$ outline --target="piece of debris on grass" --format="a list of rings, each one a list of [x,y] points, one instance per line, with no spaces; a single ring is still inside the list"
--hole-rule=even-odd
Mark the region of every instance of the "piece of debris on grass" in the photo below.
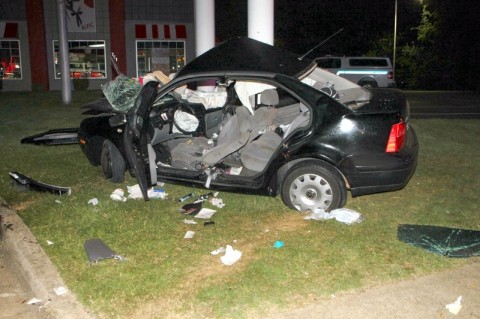
[[[194,193],[190,193],[188,194],[187,194],[178,199],[178,202],[184,202],[191,198],[195,196],[195,194]]]
[[[476,230],[464,229],[430,225],[422,225],[402,224],[397,227],[397,238],[401,241],[416,247],[422,248],[428,251],[442,256],[446,256],[452,258],[464,258],[480,256],[480,231]]]
[[[191,215],[199,213],[202,208],[202,202],[198,202],[194,203],[191,203],[183,205],[182,208],[179,209],[179,212],[183,213],[185,215]]]
[[[52,185],[41,182],[35,180],[30,177],[23,174],[15,171],[9,173],[11,179],[14,181],[14,185],[19,187],[22,190],[31,190],[43,192],[50,192],[57,195],[71,195],[71,187],[65,187]]]
[[[316,209],[303,219],[307,220],[311,219],[316,220],[324,220],[335,219],[340,222],[350,225],[362,222],[364,218],[360,213],[348,208],[342,208],[336,209],[330,212],[326,212],[322,209]]]
[[[89,200],[88,203],[89,204],[94,205],[92,206],[97,206],[99,202],[97,198],[93,198]]]
[[[222,208],[226,205],[222,202],[224,201],[220,198],[216,198],[216,197],[214,198],[210,198],[209,201],[212,205],[219,208]]]
[[[225,248],[223,247],[219,247],[219,248],[211,252],[212,255],[218,255],[222,253],[225,253]]]
[[[122,189],[118,188],[117,187],[110,195],[110,199],[115,200],[113,201],[125,202],[127,201],[127,197],[124,196],[124,192]]]
[[[194,231],[187,231],[184,236],[184,239],[190,239],[194,237],[195,233]]]
[[[275,248],[281,248],[285,246],[284,242],[279,240],[275,241],[275,242],[273,246]]]
[[[96,263],[101,260],[106,259],[112,258],[116,260],[123,261],[126,259],[123,256],[119,255],[115,252],[109,247],[100,239],[96,238],[92,239],[84,241],[84,247],[88,258],[90,263]]]
[[[232,246],[228,245],[227,244],[225,251],[225,255],[219,258],[221,259],[221,260],[224,265],[230,266],[234,264],[238,261],[239,261],[243,253],[238,250],[235,250]]]
[[[153,187],[147,190],[147,192],[148,198],[153,199],[163,199],[167,198],[168,194],[162,189],[161,189]],[[127,190],[129,194],[127,198],[134,199],[143,199],[143,195],[139,184],[138,184],[131,186],[127,186]]]
[[[206,208],[202,208],[195,217],[195,218],[208,219],[212,217],[216,212],[217,211],[212,209]]]

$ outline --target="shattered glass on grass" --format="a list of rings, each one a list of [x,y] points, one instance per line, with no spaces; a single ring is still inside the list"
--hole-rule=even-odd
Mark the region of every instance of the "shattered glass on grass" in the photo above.
[[[110,103],[114,109],[120,112],[126,112],[133,107],[136,98],[140,92],[142,87],[140,83],[134,79],[128,77],[124,75],[119,75],[113,80],[107,83],[102,85],[102,90],[105,96]]]
[[[398,226],[397,235],[399,240],[406,243],[443,256],[461,258],[480,256],[480,231],[445,227],[421,225],[412,225],[404,224]]]

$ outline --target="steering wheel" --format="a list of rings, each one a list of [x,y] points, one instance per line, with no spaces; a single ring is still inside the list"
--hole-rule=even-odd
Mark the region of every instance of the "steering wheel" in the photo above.
[[[195,116],[195,113],[193,109],[190,105],[182,103],[179,104],[179,105],[173,113],[172,116],[172,122],[175,127],[182,133],[186,135],[188,135],[192,134],[196,132],[196,128],[194,131],[187,131],[182,128],[181,127],[176,121],[175,118],[175,113],[178,111],[182,111],[190,114],[194,116]]]

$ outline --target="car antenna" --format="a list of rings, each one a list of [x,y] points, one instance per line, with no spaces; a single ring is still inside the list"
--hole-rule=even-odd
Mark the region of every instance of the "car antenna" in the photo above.
[[[118,64],[117,63],[118,59],[114,52],[112,52],[110,57],[112,65],[117,74],[117,75],[121,75],[122,73],[119,68]]]
[[[306,53],[297,59],[302,60],[307,56],[313,51],[325,43],[333,37],[335,36],[342,31],[343,31],[343,28],[340,29],[326,39],[314,47]]]

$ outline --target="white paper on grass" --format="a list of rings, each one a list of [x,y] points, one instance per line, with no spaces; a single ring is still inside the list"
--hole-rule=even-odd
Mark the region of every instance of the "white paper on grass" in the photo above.
[[[197,215],[194,216],[195,218],[208,219],[212,217],[216,212],[217,211],[212,209],[206,208],[202,208]]]
[[[237,262],[241,258],[242,254],[240,251],[233,249],[233,247],[229,245],[226,246],[225,255],[221,257],[220,258],[222,262],[222,263],[228,266],[230,266]]]
[[[185,235],[184,234],[184,239],[189,239],[194,238],[192,237],[196,234],[195,233],[194,231],[187,231]]]

